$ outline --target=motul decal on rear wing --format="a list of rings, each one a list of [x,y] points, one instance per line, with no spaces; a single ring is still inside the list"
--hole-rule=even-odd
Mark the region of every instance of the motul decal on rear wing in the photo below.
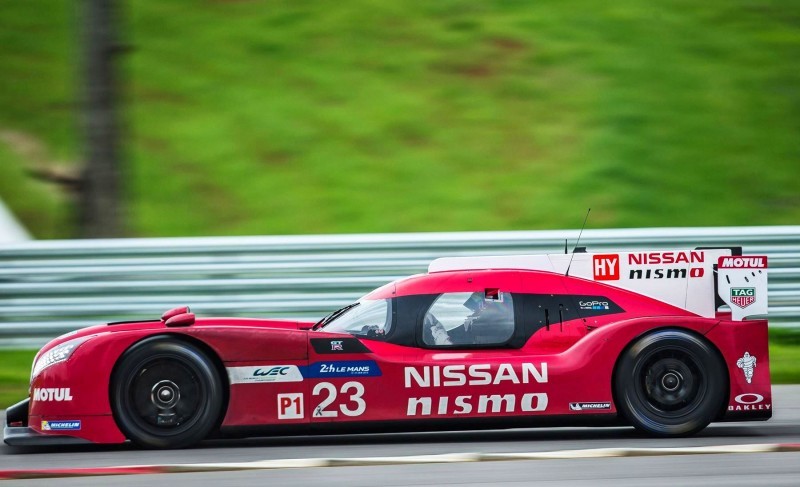
[[[718,292],[720,297],[731,309],[733,321],[740,321],[751,316],[764,315],[768,314],[767,271],[767,256],[724,256],[718,258]]]

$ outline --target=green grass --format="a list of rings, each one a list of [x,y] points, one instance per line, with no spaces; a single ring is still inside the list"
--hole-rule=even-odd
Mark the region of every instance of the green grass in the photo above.
[[[126,203],[130,236],[271,234],[560,228],[578,226],[587,206],[594,208],[589,227],[794,224],[800,221],[800,4],[797,0],[753,2],[741,0],[639,2],[541,1],[469,2],[465,0],[356,2],[126,2],[125,41],[133,48],[125,55]],[[80,159],[76,116],[77,16],[73,5],[56,8],[45,0],[6,4],[0,25],[0,130],[20,131],[43,142],[48,159],[70,165]],[[0,185],[0,194],[39,237],[70,235],[69,211],[47,211],[54,197],[16,183]],[[27,157],[0,140],[0,168],[18,175]]]
[[[0,410],[21,400],[27,396],[29,378],[35,350],[22,350],[16,351],[2,350],[0,354]],[[773,384],[800,384],[800,331],[787,331],[771,329],[770,334],[770,367]]]
[[[774,343],[770,343],[770,370],[773,383],[780,384],[796,384],[800,383],[800,346],[796,345],[789,345]]]
[[[17,217],[24,222],[29,231],[40,238],[50,238],[66,236],[72,231],[71,224],[72,220],[68,199],[65,195],[50,190],[46,184],[30,178],[25,172],[22,159],[11,151],[0,142],[0,194],[5,203],[12,208]]]
[[[0,409],[4,409],[9,406],[27,397],[30,377],[33,359],[37,351],[35,350],[0,350]]]
[[[770,369],[773,382],[778,383],[791,383],[796,384],[800,383],[800,329],[770,328]]]

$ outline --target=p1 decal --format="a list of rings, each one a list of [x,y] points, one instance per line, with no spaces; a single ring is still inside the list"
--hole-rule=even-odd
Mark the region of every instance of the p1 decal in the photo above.
[[[230,367],[227,368],[229,379],[231,384],[253,383],[278,382],[299,382],[303,381],[303,377],[298,366],[292,365],[266,365],[262,366]]]
[[[756,357],[749,354],[749,352],[745,352],[743,357],[737,360],[737,367],[743,370],[744,375],[747,383],[751,383],[756,365]]]
[[[317,362],[306,367],[302,372],[304,377],[309,378],[330,378],[353,377],[370,377],[381,376],[381,371],[378,365],[375,361],[370,360],[366,361],[333,361]]]
[[[295,419],[304,419],[303,397],[303,393],[288,393],[286,394],[277,394],[278,408],[278,420]]]
[[[593,256],[593,270],[594,280],[600,281],[605,280],[620,280],[620,259],[618,254],[599,254]]]
[[[44,431],[72,431],[81,429],[81,420],[57,421],[47,421],[43,420],[41,423],[41,429]]]

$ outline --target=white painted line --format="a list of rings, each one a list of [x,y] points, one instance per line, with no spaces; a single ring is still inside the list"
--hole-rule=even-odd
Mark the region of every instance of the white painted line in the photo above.
[[[263,460],[251,462],[206,463],[196,464],[179,464],[163,465],[164,468],[174,472],[222,471],[223,470],[255,470],[305,468],[324,467],[330,466],[329,459],[322,458],[318,459],[310,458],[308,459],[285,459]]]
[[[0,470],[0,479],[25,478],[48,478],[69,476],[120,475],[137,474],[202,472],[248,470],[258,470],[360,466],[399,465],[449,463],[465,463],[487,461],[513,461],[623,457],[711,454],[734,454],[780,452],[800,452],[800,444],[746,444],[742,445],[724,445],[693,447],[643,448],[605,448],[515,453],[454,453],[427,455],[339,458],[276,459],[245,462],[145,465],[87,468],[31,470]]]
[[[655,456],[701,454],[750,453],[759,453],[781,451],[792,451],[784,449],[789,445],[767,444],[746,444],[744,445],[732,445],[689,447],[643,448],[607,448],[542,452],[517,453],[483,454],[481,460],[488,461],[555,459],[618,457]]]
[[[462,463],[482,461],[482,454],[478,453],[453,453],[449,454],[424,455],[406,456],[382,457],[346,458],[333,458],[329,459],[329,466],[356,466],[379,465],[418,464],[443,463]]]
[[[422,455],[375,457],[331,458],[287,459],[264,460],[249,462],[186,464],[165,465],[159,466],[174,471],[254,470],[261,469],[310,468],[352,466],[365,466],[446,463],[461,463],[487,461],[510,461],[622,457],[704,454],[759,453],[785,451],[800,451],[800,445],[758,444],[746,444],[744,445],[728,445],[693,447],[641,448],[607,448],[511,453],[457,453]],[[135,467],[154,467],[152,465]]]

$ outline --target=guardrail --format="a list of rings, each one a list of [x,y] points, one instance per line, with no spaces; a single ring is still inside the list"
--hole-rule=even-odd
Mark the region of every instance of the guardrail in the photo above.
[[[56,335],[88,325],[118,320],[155,318],[167,308],[188,303],[199,315],[317,318],[396,278],[425,271],[430,260],[444,256],[491,255],[563,252],[566,237],[573,247],[578,230],[530,231],[350,235],[36,241],[0,247],[0,347],[37,346]],[[586,230],[580,242],[593,251],[684,248],[741,245],[750,254],[767,254],[770,259],[770,320],[772,326],[800,326],[800,226],[771,227],[677,228]]]

